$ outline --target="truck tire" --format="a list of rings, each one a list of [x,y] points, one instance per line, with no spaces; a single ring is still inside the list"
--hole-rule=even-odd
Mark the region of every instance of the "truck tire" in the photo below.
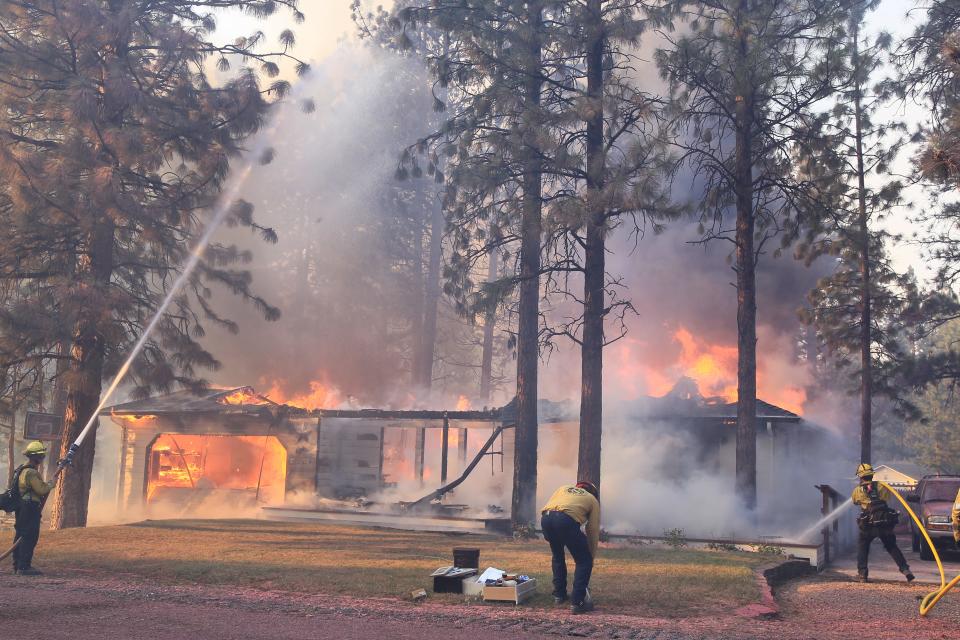
[[[920,558],[925,561],[933,561],[934,557],[933,553],[926,541],[926,540],[921,538],[919,542],[920,548],[919,550],[920,554]]]
[[[914,552],[920,552],[920,534],[913,533],[911,537],[911,550]]]

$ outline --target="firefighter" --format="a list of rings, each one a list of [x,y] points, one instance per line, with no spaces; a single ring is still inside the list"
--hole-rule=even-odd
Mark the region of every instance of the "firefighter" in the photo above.
[[[897,545],[894,530],[900,515],[888,505],[887,501],[893,497],[889,490],[873,480],[874,470],[870,463],[861,463],[857,469],[859,484],[852,493],[852,501],[862,509],[857,521],[859,529],[857,557],[858,573],[858,581],[868,582],[868,558],[870,545],[875,538],[879,538],[887,552],[889,553],[908,582],[914,581],[914,577],[902,552]]]
[[[21,540],[13,553],[14,570],[17,575],[28,576],[41,575],[40,571],[32,567],[32,558],[40,533],[42,504],[55,485],[55,481],[48,484],[43,481],[38,470],[48,452],[43,442],[35,441],[28,444],[23,452],[29,461],[19,470],[18,485],[22,499],[20,508],[16,512],[14,540]]]
[[[960,489],[957,494],[952,510],[951,518],[955,543],[960,547]]]
[[[588,595],[588,586],[599,541],[600,527],[600,508],[598,487],[589,482],[579,482],[575,485],[564,485],[557,489],[542,510],[541,527],[545,538],[550,545],[552,555],[553,595],[556,604],[563,604],[568,600],[567,589],[567,572],[565,549],[569,550],[575,562],[575,568],[572,592],[572,613],[578,614],[593,610],[593,604]],[[585,525],[586,533],[580,528]]]

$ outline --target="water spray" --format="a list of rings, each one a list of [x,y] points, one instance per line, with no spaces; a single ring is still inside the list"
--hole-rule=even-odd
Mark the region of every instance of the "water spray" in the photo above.
[[[73,458],[97,420],[100,413],[128,372],[134,361],[146,344],[167,309],[181,290],[196,267],[214,234],[229,212],[230,207],[253,168],[252,159],[233,180],[230,187],[215,210],[215,214],[184,264],[180,274],[175,281],[111,383],[75,441],[71,444],[65,457],[58,463],[57,474],[72,463]]]
[[[805,542],[841,515],[848,508],[852,505],[852,497],[846,500],[835,509],[827,514],[800,534],[797,538],[800,542]]]

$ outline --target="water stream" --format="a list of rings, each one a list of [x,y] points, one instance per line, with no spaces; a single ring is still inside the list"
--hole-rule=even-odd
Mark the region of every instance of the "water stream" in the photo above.
[[[827,514],[800,534],[795,538],[799,543],[808,542],[815,534],[819,534],[821,530],[841,515],[846,509],[852,505],[852,498],[848,498],[834,510]]]

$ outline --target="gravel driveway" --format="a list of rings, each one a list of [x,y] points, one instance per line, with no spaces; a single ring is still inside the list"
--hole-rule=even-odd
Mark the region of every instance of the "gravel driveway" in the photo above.
[[[283,592],[190,585],[176,586],[151,584],[130,576],[105,576],[73,572],[36,578],[20,578],[7,574],[0,575],[0,625],[4,637],[30,637],[48,640],[157,640],[257,640],[356,639],[477,640],[507,636],[534,640],[561,636],[647,640],[742,640],[762,638],[836,640],[865,637],[875,640],[922,638],[926,640],[956,638],[960,623],[960,593],[949,596],[928,619],[921,620],[916,613],[916,599],[926,588],[891,584],[860,585],[843,579],[815,578],[791,582],[777,594],[783,610],[779,620],[753,620],[731,615],[676,619],[603,614],[602,606],[591,615],[573,617],[564,610],[538,612],[530,609],[485,605],[414,604],[395,600],[308,596]]]

